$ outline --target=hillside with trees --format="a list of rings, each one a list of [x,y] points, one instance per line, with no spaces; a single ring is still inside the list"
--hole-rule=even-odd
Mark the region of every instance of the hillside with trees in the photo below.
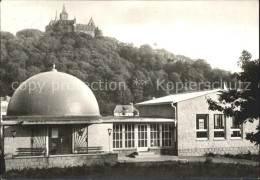
[[[50,71],[54,62],[58,71],[65,72],[77,77],[83,81],[88,83],[101,81],[104,82],[124,82],[127,88],[112,90],[93,90],[100,106],[101,114],[112,114],[114,108],[116,104],[129,104],[131,101],[135,103],[156,97],[160,97],[169,94],[176,93],[175,89],[167,89],[166,82],[203,82],[207,81],[212,82],[221,80],[226,81],[232,81],[232,73],[219,69],[213,69],[204,59],[198,59],[194,60],[182,55],[176,55],[163,49],[154,49],[147,45],[143,45],[138,48],[128,43],[120,42],[113,38],[103,37],[101,31],[94,37],[84,34],[56,32],[53,31],[48,33],[33,29],[26,29],[18,32],[15,36],[8,32],[1,32],[1,92],[1,96],[7,95],[11,96],[14,91],[11,86],[12,82],[22,82],[32,76],[41,72]],[[156,84],[159,79],[164,82],[160,86],[166,87],[158,90]],[[184,89],[181,91],[189,91],[189,89]]]

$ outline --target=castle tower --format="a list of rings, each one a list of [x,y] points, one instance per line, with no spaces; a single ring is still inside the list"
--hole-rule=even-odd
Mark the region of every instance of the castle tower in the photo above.
[[[60,12],[60,20],[68,20],[68,13],[66,11],[64,3],[63,5],[63,9],[61,14]]]

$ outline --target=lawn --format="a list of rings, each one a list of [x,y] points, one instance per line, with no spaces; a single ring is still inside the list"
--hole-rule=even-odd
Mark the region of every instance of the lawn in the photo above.
[[[114,166],[107,165],[87,167],[88,166],[60,168],[40,169],[13,170],[4,173],[2,177],[6,179],[14,179],[29,178],[33,179],[40,178],[70,179],[82,178],[83,179],[126,179],[156,179],[167,178],[178,179],[186,177],[201,177],[205,178],[210,177],[223,177],[236,177],[253,178],[260,177],[260,167],[237,164],[227,164],[207,162],[191,162],[187,163],[173,162],[169,161],[167,162],[157,162],[135,163],[119,163]]]

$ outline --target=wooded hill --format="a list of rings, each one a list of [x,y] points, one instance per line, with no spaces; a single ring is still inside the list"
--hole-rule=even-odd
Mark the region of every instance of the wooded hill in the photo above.
[[[212,69],[210,65],[203,59],[194,60],[182,55],[176,55],[163,49],[154,49],[147,45],[143,45],[138,48],[133,46],[132,44],[120,42],[113,38],[99,36],[93,37],[89,35],[83,34],[55,32],[43,32],[33,29],[26,29],[17,32],[16,36],[8,32],[1,32],[1,96],[7,95],[11,96],[14,91],[11,86],[12,82],[22,82],[33,75],[50,70],[55,61],[57,71],[65,72],[77,77],[85,82],[126,82],[126,88],[113,90],[93,90],[100,107],[101,114],[112,114],[116,104],[129,104],[131,101],[135,103],[156,97],[160,97],[169,94],[176,93],[175,89],[166,89],[168,82],[200,82],[207,81],[212,82],[221,80],[226,81],[231,81],[232,77],[231,73],[220,69]],[[157,89],[157,81],[163,81],[162,85],[165,89]],[[181,91],[189,91],[189,89],[184,89]]]

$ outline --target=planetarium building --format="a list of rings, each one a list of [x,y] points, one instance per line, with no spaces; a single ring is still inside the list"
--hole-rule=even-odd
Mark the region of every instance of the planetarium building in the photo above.
[[[13,169],[36,167],[40,168],[47,167],[55,167],[74,166],[86,164],[88,165],[104,163],[116,163],[117,159],[117,154],[110,153],[110,132],[113,126],[113,123],[101,123],[99,108],[96,98],[90,89],[80,80],[75,77],[65,73],[59,72],[54,67],[52,71],[41,73],[30,78],[21,84],[14,93],[8,105],[7,114],[1,123],[1,143],[5,156],[5,162],[6,170]]]
[[[224,116],[221,112],[209,110],[206,98],[218,99],[221,90],[219,89],[171,95],[135,104],[139,111],[139,117],[101,117],[97,101],[91,90],[80,80],[70,75],[59,72],[54,67],[52,71],[38,74],[23,82],[15,92],[10,100],[5,117],[1,121],[1,146],[4,152],[6,170],[12,169],[31,168],[57,167],[100,164],[115,164],[118,159],[118,155],[139,158],[164,155],[183,156],[201,156],[207,153],[223,154],[227,153],[234,154],[251,152],[255,154],[259,151],[258,147],[246,140],[246,134],[256,128],[257,122],[240,125],[235,124],[233,118]]]

